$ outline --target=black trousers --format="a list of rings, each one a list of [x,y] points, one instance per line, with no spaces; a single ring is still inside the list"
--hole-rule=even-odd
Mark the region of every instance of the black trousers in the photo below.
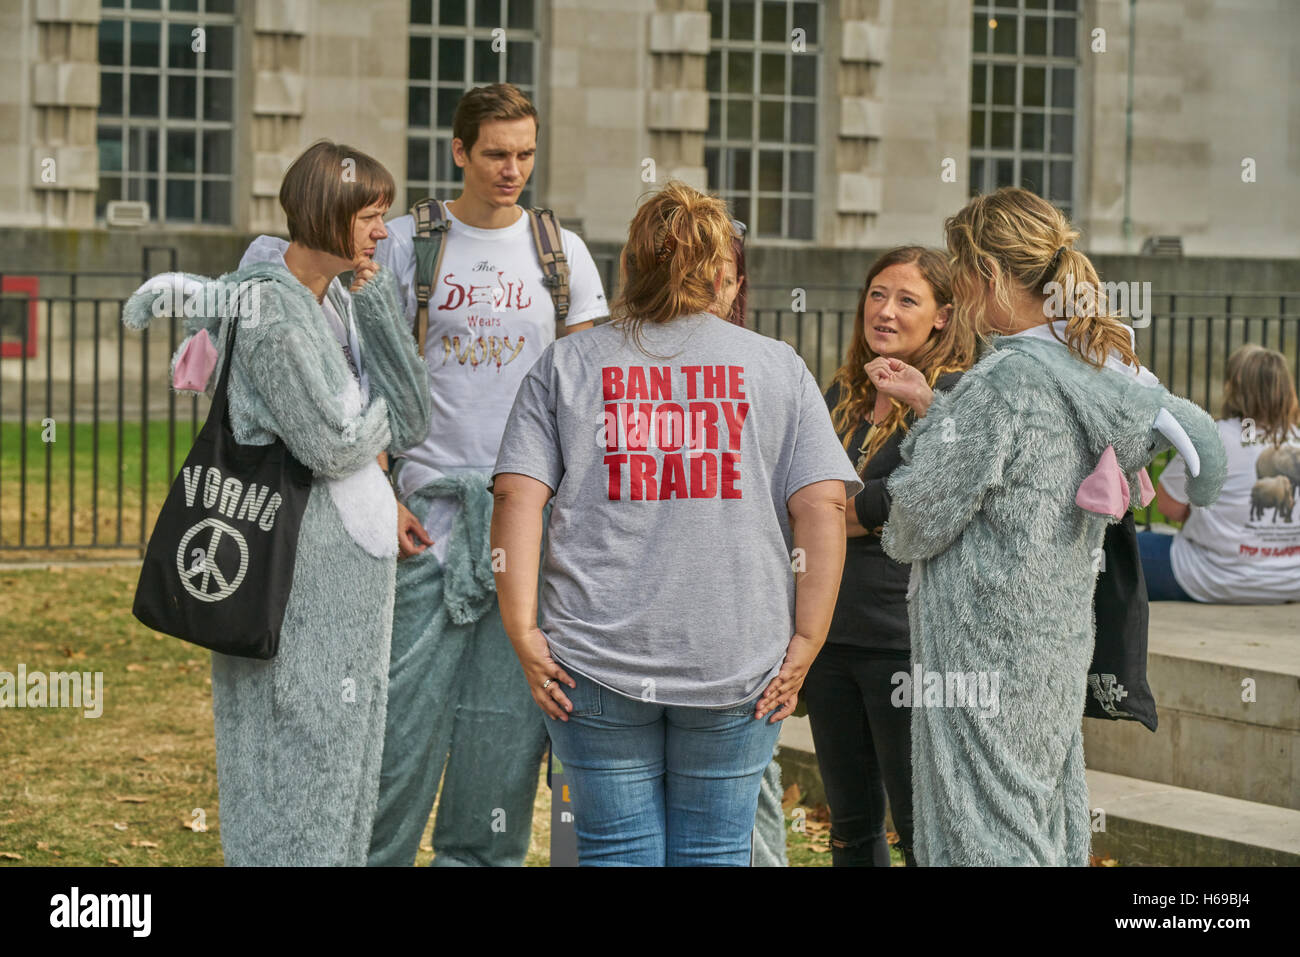
[[[818,762],[830,809],[832,862],[834,866],[891,866],[885,827],[886,795],[907,864],[912,865],[912,820],[910,708],[891,706],[892,675],[910,670],[908,654],[892,655],[855,646],[827,643],[810,669],[802,689],[810,720]]]

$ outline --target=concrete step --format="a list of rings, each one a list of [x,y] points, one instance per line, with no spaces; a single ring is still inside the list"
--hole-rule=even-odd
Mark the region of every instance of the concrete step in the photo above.
[[[1213,866],[1300,866],[1300,811],[1089,769],[1087,776],[1094,823],[1093,855],[1115,859],[1122,865]]]
[[[1086,762],[1088,769],[1300,811],[1300,605],[1238,606],[1161,602],[1152,604],[1147,675],[1158,705],[1159,727],[1154,734],[1133,721],[1084,720]]]
[[[1112,858],[1126,866],[1300,866],[1300,811],[1091,769],[1087,773],[1093,828],[1093,855]],[[783,721],[778,759],[782,766],[782,786],[799,785],[801,806],[812,806],[826,803],[807,718],[790,718]]]

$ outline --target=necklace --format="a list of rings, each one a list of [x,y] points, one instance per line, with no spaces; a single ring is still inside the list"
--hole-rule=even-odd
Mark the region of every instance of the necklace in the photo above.
[[[867,463],[869,457],[868,452],[871,437],[874,432],[876,427],[869,417],[864,417],[864,421],[868,426],[861,445],[858,450],[859,456],[855,463],[855,468],[858,473],[861,474]]]

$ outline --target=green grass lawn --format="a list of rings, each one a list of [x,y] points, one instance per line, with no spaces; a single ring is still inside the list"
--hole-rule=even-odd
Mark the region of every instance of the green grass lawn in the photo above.
[[[132,617],[130,609],[139,572],[135,564],[0,571],[0,671],[16,674],[19,662],[30,672],[103,672],[102,715],[94,719],[73,708],[2,709],[0,715],[0,865],[219,866],[222,862],[211,706],[210,655],[205,650],[150,631]],[[818,867],[829,864],[824,808],[806,808],[805,832],[790,831],[790,807],[786,808],[790,863]],[[550,797],[541,768],[528,866],[549,865]],[[432,818],[425,830],[416,862],[422,866],[431,860]],[[207,831],[191,828],[201,818]]]
[[[140,423],[124,423],[119,433],[117,422],[101,423],[97,430],[90,421],[78,422],[74,430],[68,423],[55,423],[52,443],[44,442],[41,423],[29,423],[25,434],[26,462],[23,468],[23,433],[18,423],[0,423],[0,544],[39,546],[46,544],[47,480],[48,476],[49,543],[60,547],[121,543],[138,545],[142,538],[142,489],[147,489],[143,522],[145,538],[198,430],[191,431],[187,403],[177,409],[186,413],[170,437],[167,421],[150,421],[146,445]],[[26,502],[22,502],[22,477],[26,478]],[[147,449],[147,486],[142,452]],[[168,467],[168,448],[172,450],[172,471]]]

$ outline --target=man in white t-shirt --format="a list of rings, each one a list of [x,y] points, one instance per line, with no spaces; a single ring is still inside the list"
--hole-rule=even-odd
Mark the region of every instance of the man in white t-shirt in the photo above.
[[[527,851],[540,762],[548,736],[500,619],[487,536],[493,502],[486,486],[519,384],[542,351],[555,339],[557,312],[539,260],[529,215],[516,203],[533,169],[538,127],[536,109],[515,86],[501,84],[472,90],[460,101],[454,120],[453,158],[464,173],[464,192],[448,204],[440,265],[429,295],[424,350],[433,402],[429,436],[393,465],[402,558],[398,566],[383,770],[368,864],[412,864],[442,780],[438,816],[432,840],[436,865],[520,866]],[[609,314],[598,271],[582,239],[562,229],[562,249],[570,267],[566,335],[582,330]],[[393,270],[414,330],[417,315],[415,221],[410,215],[393,219],[373,258]]]

